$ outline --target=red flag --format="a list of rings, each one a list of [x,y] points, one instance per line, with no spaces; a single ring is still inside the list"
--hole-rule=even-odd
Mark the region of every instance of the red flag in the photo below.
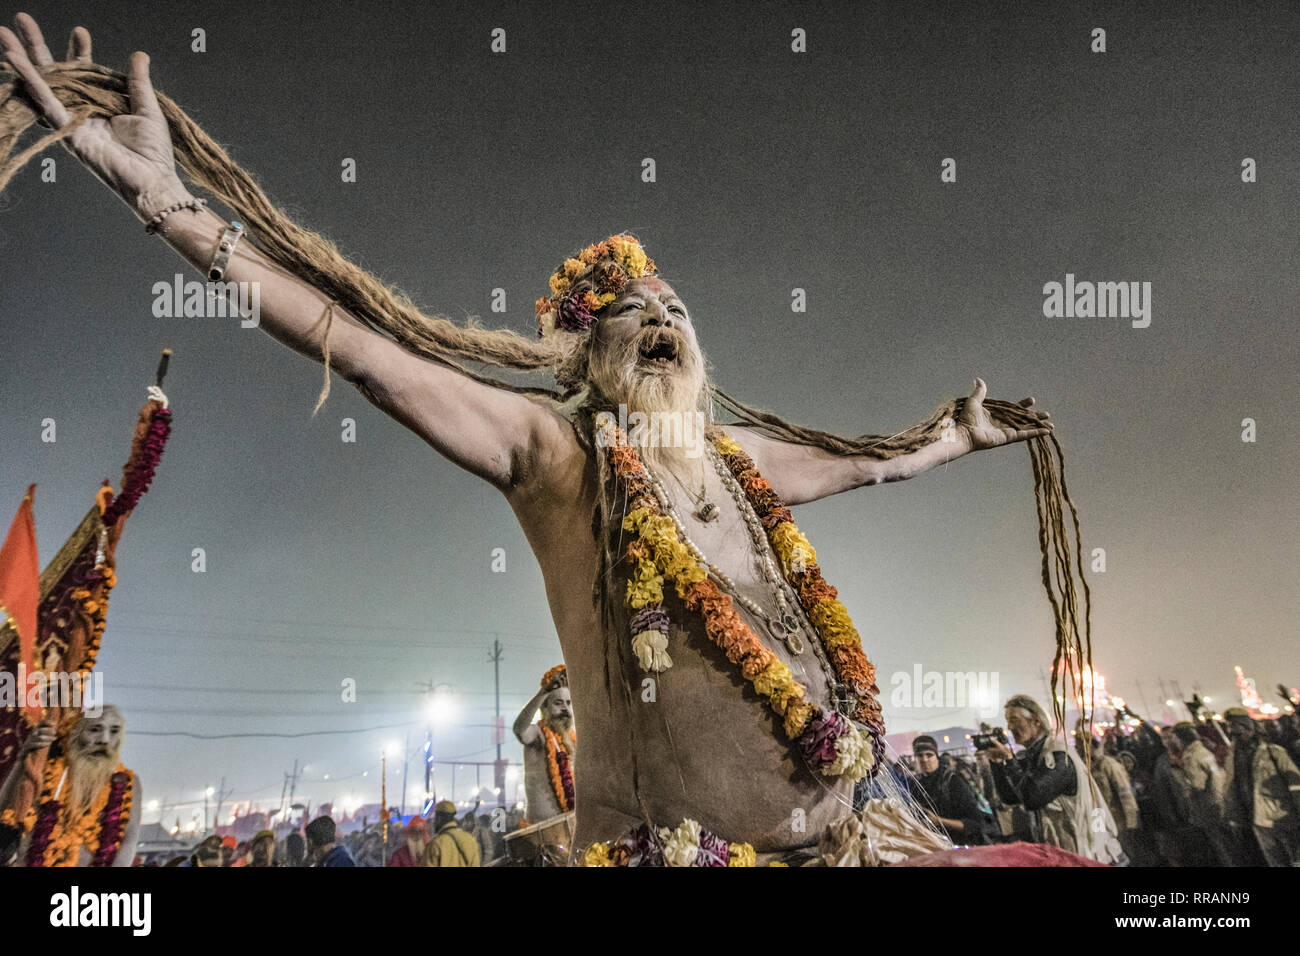
[[[32,507],[35,486],[33,483],[22,501],[0,550],[0,611],[9,617],[18,633],[21,663],[25,665],[26,673],[31,674],[34,668],[33,656],[37,633],[39,594],[39,568]],[[20,690],[22,707],[26,707],[25,688]]]

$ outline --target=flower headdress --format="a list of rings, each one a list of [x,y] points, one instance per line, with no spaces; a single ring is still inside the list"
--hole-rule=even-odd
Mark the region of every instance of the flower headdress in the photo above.
[[[539,338],[549,337],[557,332],[584,333],[595,324],[597,313],[615,299],[630,279],[657,274],[657,268],[634,236],[619,234],[588,246],[563,262],[550,277],[549,284],[551,295],[537,299],[535,306]],[[590,279],[590,288],[577,289],[584,279]]]

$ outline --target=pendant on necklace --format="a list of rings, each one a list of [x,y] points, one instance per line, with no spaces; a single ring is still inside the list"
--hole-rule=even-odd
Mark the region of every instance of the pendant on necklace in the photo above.
[[[800,654],[804,651],[804,644],[798,633],[797,626],[791,628],[790,624],[792,620],[788,614],[784,620],[773,617],[767,619],[767,625],[770,632],[776,639],[782,641],[793,656]]]
[[[706,523],[715,519],[718,514],[718,509],[715,503],[710,502],[706,502],[696,511],[695,515],[700,521]]]

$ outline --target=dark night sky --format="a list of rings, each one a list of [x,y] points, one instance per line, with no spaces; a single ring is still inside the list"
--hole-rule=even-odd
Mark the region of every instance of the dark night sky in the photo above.
[[[154,78],[293,215],[431,311],[530,330],[533,301],[562,257],[617,230],[635,232],[689,305],[720,384],[795,421],[852,434],[901,429],[983,376],[998,399],[1035,395],[1057,422],[1087,548],[1106,548],[1108,572],[1092,576],[1096,662],[1112,690],[1162,719],[1160,678],[1228,699],[1236,663],[1267,687],[1300,681],[1295,666],[1300,456],[1296,414],[1298,12],[1292,4],[867,4],[155,3],[27,4],[60,56],[72,25],[91,29],[96,60],[121,69],[135,48],[151,53]],[[435,733],[440,756],[490,761],[491,635],[505,644],[502,685],[507,724],[559,652],[532,554],[500,495],[440,458],[341,382],[314,419],[320,368],[232,321],[153,318],[151,285],[189,268],[60,149],[54,185],[29,165],[0,199],[0,485],[5,523],[33,480],[41,556],[51,558],[106,476],[116,480],[160,347],[171,346],[175,431],[155,484],[126,529],[100,667],[131,728],[126,754],[150,797],[193,807],[223,775],[236,800],[278,805],[283,773],[299,757],[308,798],[378,800],[377,751],[403,729],[306,737],[199,740],[137,733],[284,734],[410,724],[412,751],[423,735],[416,681],[453,684],[461,702],[456,724]],[[983,453],[901,485],[862,490],[798,509],[797,517],[858,624],[888,700],[891,674],[912,669],[996,671],[1002,695],[1042,692],[1053,643],[1050,610],[1040,584],[1030,463],[1021,447]],[[1042,286],[1070,272],[1082,279],[1153,283],[1153,321],[1044,318]],[[891,731],[969,723],[971,712],[887,707]],[[1089,30],[1105,27],[1109,53],[1089,53]],[[507,29],[508,53],[489,53],[491,28]],[[509,312],[489,313],[492,288],[507,289]],[[807,29],[809,53],[790,52],[791,28]],[[342,678],[358,680],[358,703],[340,703]],[[793,287],[807,288],[808,313],[790,313]],[[357,419],[357,444],[338,440],[343,417]],[[957,159],[958,182],[940,183],[942,158]],[[1255,158],[1260,181],[1242,184],[1240,161]],[[340,182],[342,158],[357,159],[358,182]],[[491,549],[506,548],[507,573],[490,572]],[[1239,440],[1244,417],[1258,421],[1258,443]],[[192,548],[207,550],[207,573],[190,572]],[[39,441],[45,417],[57,419],[58,443]],[[658,182],[640,182],[644,156],[656,159]],[[193,28],[207,30],[207,53],[190,52]]]

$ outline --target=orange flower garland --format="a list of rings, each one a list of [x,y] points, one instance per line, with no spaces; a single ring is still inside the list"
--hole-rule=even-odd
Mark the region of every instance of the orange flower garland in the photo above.
[[[789,668],[764,646],[737,612],[730,596],[722,592],[683,542],[671,517],[662,514],[643,463],[623,432],[606,417],[598,420],[600,439],[612,471],[625,492],[629,508],[622,522],[623,530],[635,533],[624,553],[633,572],[627,586],[626,606],[637,611],[630,618],[634,650],[646,670],[659,670],[672,664],[655,644],[654,622],[667,621],[662,606],[664,584],[670,579],[687,609],[702,615],[706,634],[781,719],[783,731],[798,747],[808,765],[827,776],[859,779],[878,769],[883,753],[883,722],[865,721],[870,731],[868,741],[851,722],[806,700],[806,688],[793,678]],[[815,601],[809,614],[842,682],[847,683],[861,696],[874,693],[874,674],[864,655],[858,660],[852,651],[858,636],[831,587],[820,581],[813,550],[791,522],[784,520],[789,514],[751,464],[733,457],[740,447],[723,435],[714,442],[734,473],[745,469],[746,490],[761,515],[768,515],[769,537],[786,573],[796,587]],[[872,717],[873,700],[859,703],[856,713]],[[794,572],[803,574],[796,584]]]
[[[69,825],[66,803],[58,805],[53,795],[62,785],[66,785],[65,772],[67,764],[65,757],[51,757],[46,761],[40,798],[27,811],[23,823],[23,831],[32,832],[32,845],[28,852],[29,865],[49,867],[72,867],[80,865],[80,852],[83,846],[92,858],[92,865],[107,865],[111,862],[107,850],[117,853],[114,847],[100,844],[107,832],[112,843],[119,845],[130,817],[134,775],[119,763],[112,777],[122,781],[118,784],[111,778],[96,796],[87,812],[79,815]],[[120,792],[120,805],[110,807],[114,792]],[[11,812],[4,822],[11,822]]]
[[[542,723],[540,729],[545,740],[549,779],[561,812],[567,812],[575,808],[575,793],[569,756],[558,733]],[[569,734],[572,741],[576,742],[576,733],[570,729]]]
[[[754,462],[739,445],[723,433],[719,433],[714,444],[750,500],[805,610],[820,636],[840,680],[854,690],[858,703],[853,717],[871,728],[875,736],[882,738],[885,732],[874,668],[863,651],[860,637],[838,595],[837,590],[823,579],[814,552],[795,526],[792,514],[759,473]]]

